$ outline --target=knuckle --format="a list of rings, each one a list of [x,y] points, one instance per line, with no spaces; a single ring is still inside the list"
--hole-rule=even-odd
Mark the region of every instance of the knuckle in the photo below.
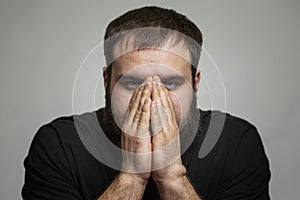
[[[136,122],[140,117],[141,115],[141,112],[137,110],[134,118]]]
[[[146,124],[145,121],[146,120],[140,119],[138,121],[138,126],[142,126]]]
[[[143,110],[141,114],[142,116],[141,117],[142,119],[146,119],[146,117],[148,113],[147,111]]]
[[[159,84],[159,88],[162,90],[166,89],[164,88],[166,87],[162,84]]]
[[[132,100],[129,104],[128,109],[129,107],[129,111],[130,111],[134,108],[136,103],[133,101]]]
[[[142,86],[141,84],[138,88],[139,92],[143,91],[144,87],[143,83]]]

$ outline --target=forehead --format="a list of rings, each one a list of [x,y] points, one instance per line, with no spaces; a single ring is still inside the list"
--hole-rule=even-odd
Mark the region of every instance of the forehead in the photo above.
[[[113,75],[118,76],[130,73],[134,73],[139,76],[143,76],[143,77],[156,75],[160,76],[173,75],[177,74],[183,76],[189,80],[191,73],[191,65],[189,52],[187,48],[179,44],[174,47],[170,47],[166,45],[159,49],[155,48],[140,49],[132,51],[121,56],[116,59],[113,63]]]

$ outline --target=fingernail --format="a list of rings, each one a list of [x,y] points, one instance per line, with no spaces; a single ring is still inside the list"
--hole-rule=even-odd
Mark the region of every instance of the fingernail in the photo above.
[[[157,90],[159,88],[160,84],[157,82],[155,83]]]
[[[153,78],[150,76],[149,75],[146,79],[146,81],[152,81]]]
[[[150,100],[149,101],[149,97],[148,100],[147,98],[145,103],[148,104]]]
[[[154,78],[155,81],[159,81],[159,76],[155,75]]]

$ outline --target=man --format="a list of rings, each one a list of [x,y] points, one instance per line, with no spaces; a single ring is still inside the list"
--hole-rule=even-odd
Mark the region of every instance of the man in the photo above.
[[[184,16],[174,11],[157,7],[142,7],[128,12],[111,22],[106,29],[104,48],[107,65],[103,74],[106,91],[106,107],[91,113],[87,113],[77,116],[59,118],[40,128],[34,138],[24,163],[25,169],[25,183],[22,189],[22,198],[27,199],[220,199],[269,199],[268,185],[270,178],[269,164],[256,128],[245,120],[216,111],[206,111],[196,108],[196,95],[200,79],[200,71],[197,67],[200,56],[202,41],[202,35],[197,26]],[[199,152],[205,138],[211,130],[217,132],[212,123],[222,124],[222,130],[211,151],[205,157],[199,157]],[[95,114],[97,122],[92,122]],[[101,132],[105,136],[100,139]]]

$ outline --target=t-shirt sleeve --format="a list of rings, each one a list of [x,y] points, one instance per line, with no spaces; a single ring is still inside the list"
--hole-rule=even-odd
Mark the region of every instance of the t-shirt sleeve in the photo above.
[[[69,200],[78,200],[82,198],[78,189],[72,178],[72,174],[69,170],[67,157],[65,155],[63,146],[59,136],[55,129],[50,126],[43,126],[38,131],[34,137],[27,156],[24,161],[25,173],[25,182],[22,189],[22,198],[26,200],[44,199]]]
[[[224,182],[223,186],[218,194],[216,200],[266,200],[270,199],[269,195],[268,186],[270,178],[269,162],[265,153],[261,139],[256,128],[253,126],[245,131],[239,139],[236,144],[233,145],[234,149],[232,153],[227,162],[224,177]]]

